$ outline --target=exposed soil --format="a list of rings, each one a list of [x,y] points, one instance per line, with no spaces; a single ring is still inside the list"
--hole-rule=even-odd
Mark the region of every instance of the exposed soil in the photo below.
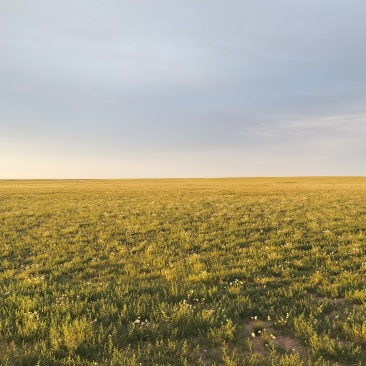
[[[275,330],[271,321],[258,321],[254,320],[243,325],[243,328],[246,334],[250,339],[253,352],[262,354],[267,352],[273,346],[277,349],[287,352],[296,352],[300,354],[302,358],[306,361],[308,357],[308,348],[304,345],[291,334],[285,334],[281,332]],[[259,334],[258,327],[263,328]]]

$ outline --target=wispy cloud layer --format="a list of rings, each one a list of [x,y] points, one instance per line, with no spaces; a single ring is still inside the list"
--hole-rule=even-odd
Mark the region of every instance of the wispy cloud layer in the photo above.
[[[22,176],[30,165],[38,175],[47,176],[52,161],[59,163],[59,176],[74,176],[79,170],[85,176],[155,176],[226,175],[365,174],[366,106],[366,47],[366,4],[360,0],[338,1],[329,0],[300,2],[291,0],[243,2],[234,0],[224,3],[212,0],[173,2],[167,0],[145,1],[67,1],[60,2],[15,0],[1,2],[0,7],[0,46],[2,50],[0,74],[0,153],[0,177]],[[83,169],[68,169],[71,161],[79,161]],[[306,159],[318,159],[321,163],[303,164]],[[323,160],[329,161],[324,169]]]

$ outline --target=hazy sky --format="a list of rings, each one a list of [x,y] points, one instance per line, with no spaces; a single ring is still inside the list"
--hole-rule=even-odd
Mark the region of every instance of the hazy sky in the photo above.
[[[332,175],[366,175],[366,2],[362,0],[183,0],[103,0],[0,0],[0,178],[89,178]]]

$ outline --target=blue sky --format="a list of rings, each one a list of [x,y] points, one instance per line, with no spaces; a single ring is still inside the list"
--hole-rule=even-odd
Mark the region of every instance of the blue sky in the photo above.
[[[98,178],[341,175],[366,175],[366,2],[351,0],[282,0],[230,1],[205,0],[165,1],[65,0],[60,2],[44,0],[2,0],[0,8],[0,178]]]

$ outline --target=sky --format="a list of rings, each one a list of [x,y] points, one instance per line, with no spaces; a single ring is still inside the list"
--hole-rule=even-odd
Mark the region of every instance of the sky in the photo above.
[[[175,0],[66,0],[60,1],[38,0],[0,0],[0,179],[43,178],[120,178],[209,177],[366,175],[366,2],[362,0]]]

